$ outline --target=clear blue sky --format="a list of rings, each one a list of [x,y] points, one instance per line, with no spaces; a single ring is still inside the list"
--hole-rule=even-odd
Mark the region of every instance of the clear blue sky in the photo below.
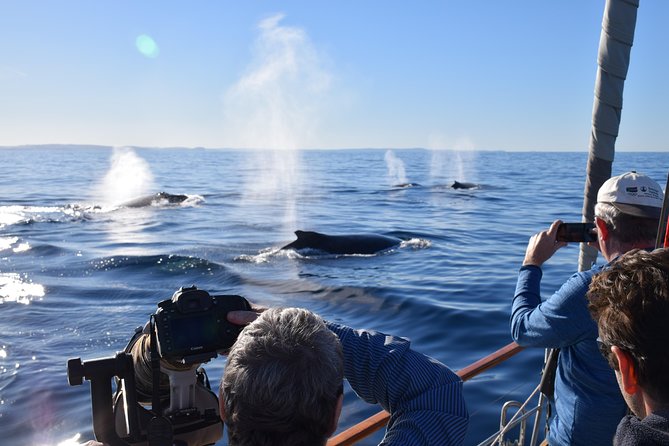
[[[588,150],[597,54],[604,0],[548,0],[334,1],[180,1],[0,0],[0,145],[61,143],[141,146],[337,148],[367,147],[384,148],[418,147],[456,149],[545,150]],[[667,0],[641,0],[617,150],[667,150],[669,42],[666,32],[669,4]]]

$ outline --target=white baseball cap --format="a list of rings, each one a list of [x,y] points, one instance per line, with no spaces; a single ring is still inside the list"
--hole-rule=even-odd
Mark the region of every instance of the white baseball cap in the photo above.
[[[621,175],[609,178],[600,188],[597,195],[597,202],[610,204],[625,214],[646,218],[660,218],[664,195],[662,189],[658,183],[646,175],[632,171]]]

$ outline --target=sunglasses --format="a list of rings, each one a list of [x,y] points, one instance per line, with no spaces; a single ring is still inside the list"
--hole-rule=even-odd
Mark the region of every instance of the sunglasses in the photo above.
[[[611,348],[613,345],[606,342],[599,336],[596,340],[599,350],[604,358],[609,359],[611,352]],[[635,348],[631,346],[627,345],[620,345],[619,348],[627,352],[634,358],[638,361],[642,361],[646,360],[646,357],[637,353]]]
[[[608,358],[611,352],[611,345],[603,341],[601,337],[597,337],[596,341],[598,346],[599,350],[603,357]]]

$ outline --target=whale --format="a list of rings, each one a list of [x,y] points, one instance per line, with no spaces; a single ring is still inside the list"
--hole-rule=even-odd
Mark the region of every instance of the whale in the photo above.
[[[456,180],[451,186],[451,188],[456,189],[469,189],[478,188],[479,186],[480,185],[474,183],[460,182]]]
[[[179,204],[185,201],[188,197],[187,195],[177,194],[172,194],[165,192],[160,192],[155,194],[144,196],[122,203],[120,206],[130,208],[137,208],[163,204],[165,203],[170,204]]]
[[[403,241],[398,238],[374,234],[329,235],[317,232],[297,230],[295,233],[297,239],[279,249],[284,250],[293,250],[297,251],[307,249],[311,249],[339,255],[352,254],[373,254],[399,245]]]
[[[405,188],[416,187],[420,187],[422,186],[418,183],[414,183],[410,182],[408,183],[402,183],[394,185],[392,186],[395,188]]]

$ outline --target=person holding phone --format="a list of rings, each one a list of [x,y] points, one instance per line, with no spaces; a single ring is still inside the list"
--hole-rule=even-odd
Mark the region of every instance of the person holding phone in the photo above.
[[[519,345],[527,347],[559,348],[553,403],[555,411],[550,423],[548,441],[549,445],[611,445],[618,423],[626,412],[626,404],[619,392],[615,375],[600,352],[597,345],[598,329],[588,310],[587,293],[592,277],[621,255],[633,249],[653,249],[663,202],[663,192],[660,186],[648,176],[632,171],[609,179],[599,188],[595,210],[596,244],[607,264],[574,274],[551,296],[542,302],[540,292],[543,265],[559,249],[567,245],[568,241],[558,240],[558,229],[563,222],[557,220],[546,230],[533,235],[530,239],[518,277],[511,315],[511,336]]]

